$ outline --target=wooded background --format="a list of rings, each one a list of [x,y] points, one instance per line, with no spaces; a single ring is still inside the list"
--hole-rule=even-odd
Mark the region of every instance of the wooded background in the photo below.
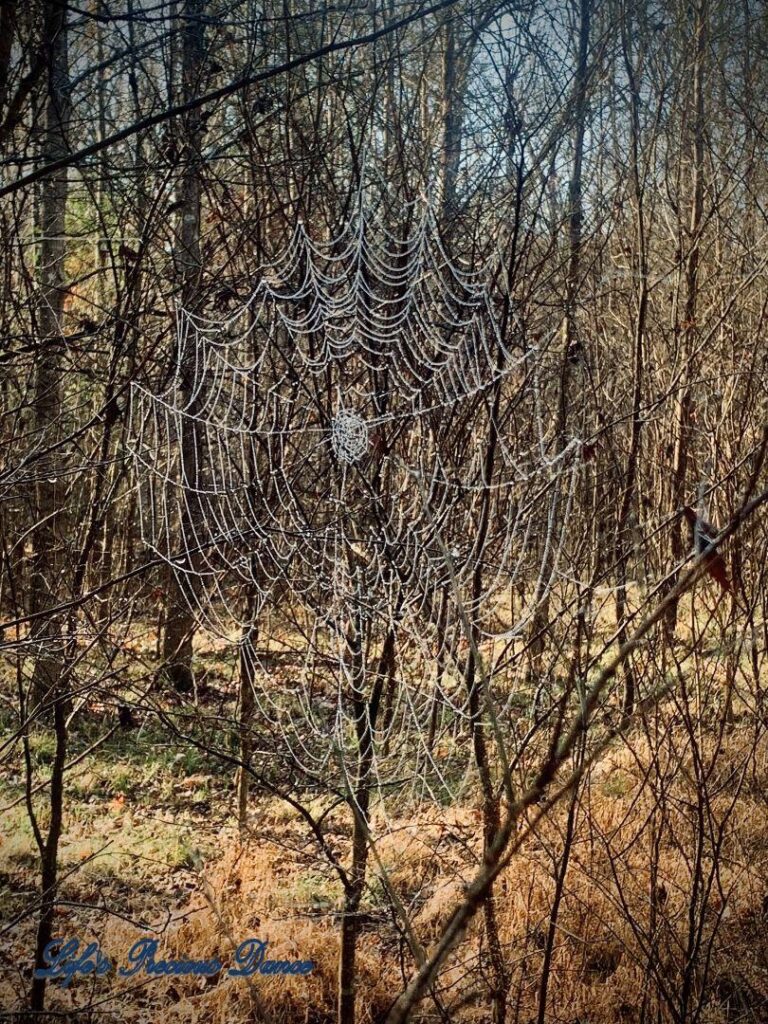
[[[765,1021],[768,1007],[765,657],[768,650],[765,497],[768,284],[768,9],[756,0],[565,0],[315,3],[261,0],[7,0],[0,4],[0,590],[3,742],[0,948],[4,1009],[22,1019],[43,1020],[46,1009],[127,1020],[158,1012],[178,1020],[381,1021]],[[406,625],[322,617],[322,591],[286,567],[279,587],[227,585],[232,632],[214,638],[168,564],[144,543],[131,407],[137,388],[191,399],[196,368],[178,347],[178,308],[220,324],[243,308],[300,223],[319,244],[333,239],[361,205],[403,240],[426,206],[436,243],[455,268],[480,274],[500,361],[465,412],[433,415],[428,428],[372,437],[360,484],[379,486],[381,462],[442,466],[462,487],[450,508],[412,482],[377,490],[383,517],[395,516],[408,485],[412,508],[443,513],[430,553],[444,573]],[[235,984],[167,978],[142,991],[109,980],[62,990],[31,976],[52,936],[75,934],[126,945],[117,925],[156,929],[175,956],[214,955],[269,924],[273,946],[318,964],[311,978]],[[191,882],[172,897],[137,881],[161,789],[188,777],[196,794],[178,864],[154,850],[161,877],[184,871]],[[83,837],[110,833],[116,820],[135,831],[102,876]],[[301,500],[318,509],[339,465],[329,444]],[[417,576],[418,555],[383,553],[380,564]],[[696,542],[728,527],[721,544],[690,564]],[[192,529],[181,516],[163,524],[184,551]],[[184,449],[168,484],[188,483]],[[362,558],[359,543],[347,543],[347,566]],[[189,810],[177,788],[170,815]],[[252,646],[233,623],[253,623]]]

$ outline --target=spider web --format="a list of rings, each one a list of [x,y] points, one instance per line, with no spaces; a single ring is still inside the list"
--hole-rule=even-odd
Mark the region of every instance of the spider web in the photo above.
[[[456,670],[436,671],[436,655],[458,649],[457,600],[474,619],[531,570],[528,551],[535,514],[549,507],[546,546],[554,543],[555,506],[571,499],[574,475],[566,453],[549,460],[536,379],[535,352],[523,351],[515,319],[503,337],[482,274],[463,269],[448,257],[428,203],[404,207],[401,232],[393,232],[361,205],[334,239],[315,241],[300,222],[282,256],[259,271],[250,297],[219,319],[178,309],[176,370],[168,387],[157,393],[137,383],[132,388],[129,438],[139,480],[142,540],[173,568],[183,593],[201,622],[225,638],[238,627],[252,667],[257,714],[290,765],[311,779],[326,773],[360,718],[359,696],[379,687],[387,704],[374,727],[375,771],[383,778],[412,778],[420,786],[449,785],[432,752],[440,732],[468,715],[466,696]],[[490,392],[499,385],[525,406],[532,425],[530,450],[514,450],[498,437],[498,473],[487,482],[483,465],[491,416]],[[300,662],[277,690],[252,641],[259,625],[279,606],[292,609]],[[404,731],[419,738],[431,772],[415,773],[398,738]],[[477,548],[478,503],[490,488],[494,521],[483,551]],[[482,594],[468,599],[478,559],[485,559]],[[387,636],[397,649],[396,669],[386,668],[382,653]],[[539,600],[555,572],[552,558],[542,558],[550,576],[536,580]],[[521,616],[511,631],[524,629],[529,615]]]

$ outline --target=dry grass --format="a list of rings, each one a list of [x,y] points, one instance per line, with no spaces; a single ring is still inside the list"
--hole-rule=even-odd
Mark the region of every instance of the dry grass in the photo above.
[[[719,746],[713,735],[698,738],[699,780],[695,775],[691,738],[669,708],[655,723],[654,739],[639,734],[597,763],[581,792],[552,961],[546,1021],[601,1023],[675,1020],[670,1005],[680,998],[688,968],[692,1000],[688,1019],[711,1023],[768,1020],[768,816],[768,749],[764,738],[736,725]],[[232,835],[205,867],[180,919],[162,934],[161,955],[186,959],[220,958],[228,964],[235,944],[250,936],[267,940],[272,958],[311,958],[317,966],[309,978],[203,978],[162,979],[139,985],[136,979],[111,979],[99,988],[120,1020],[204,1021],[217,1024],[263,1019],[279,1022],[331,1021],[334,1015],[341,889],[327,865],[315,855],[299,822],[278,803],[262,805],[258,837],[242,845]],[[374,822],[379,856],[424,945],[433,943],[479,858],[479,812],[473,807],[438,810],[430,806],[412,817],[388,822],[378,812]],[[545,941],[568,812],[564,804],[529,840],[497,885],[497,905],[510,978],[510,1021],[527,1022],[535,1017]],[[361,1022],[379,1022],[414,962],[394,923],[386,893],[372,864],[359,950]],[[441,976],[442,999],[456,1020],[489,1020],[482,928],[477,921]],[[141,930],[114,919],[99,935],[103,949],[119,964]],[[52,989],[52,1005],[82,1004],[88,994],[83,984],[68,994]],[[334,847],[346,855],[347,831],[340,816],[328,823]],[[692,963],[689,948],[691,923],[701,932],[701,949]]]
[[[692,992],[686,1020],[712,1024],[768,1021],[768,745],[755,701],[736,699],[736,712],[745,715],[718,739],[711,716],[701,715],[700,694],[691,697],[690,715],[678,696],[596,763],[580,790],[550,970],[546,1020],[550,1024],[672,1024],[687,977]],[[202,763],[154,765],[146,786],[136,758],[149,755],[148,733],[140,750],[129,745],[73,781],[71,796],[83,802],[61,851],[64,869],[93,852],[97,836],[111,838],[111,849],[64,885],[66,899],[98,902],[125,913],[126,864],[138,890],[143,884],[142,916],[151,907],[163,958],[202,959],[218,956],[227,966],[237,944],[250,936],[268,940],[270,958],[313,959],[316,969],[307,977],[203,978],[80,980],[67,991],[51,985],[48,1000],[51,1009],[82,1008],[98,1000],[105,1020],[233,1024],[260,1019],[287,1024],[333,1021],[335,1008],[341,885],[296,815],[280,801],[254,801],[252,837],[243,845],[233,830],[216,831],[229,818],[224,792],[209,788]],[[434,943],[481,856],[481,813],[475,805],[409,808],[390,797],[390,817],[379,806],[372,821],[378,856],[424,947]],[[536,1019],[547,932],[565,841],[568,806],[564,803],[531,835],[496,887],[497,911],[510,982],[508,1023],[527,1024]],[[372,858],[358,949],[360,1024],[379,1022],[415,965]],[[440,976],[441,1001],[454,1021],[490,1021],[488,971],[482,925],[478,918]],[[59,931],[96,941],[117,965],[146,926],[74,906],[61,912]],[[0,845],[0,870],[9,880],[34,867],[33,842],[20,808]],[[5,969],[0,981],[0,1009],[21,1007],[29,979]],[[326,819],[328,843],[344,858],[349,854],[350,821],[340,809]],[[699,663],[700,689],[708,700],[724,688],[723,660]],[[29,920],[4,950],[6,964],[28,963],[33,937]],[[211,816],[209,842],[200,843],[204,817]],[[436,1020],[434,1005],[424,1002],[421,1019]],[[163,880],[175,877],[173,901],[163,889]],[[154,759],[166,749],[152,733]],[[198,847],[209,855],[196,869]],[[43,764],[50,751],[35,751]],[[214,660],[223,652],[205,648]],[[165,817],[168,835],[158,831]]]

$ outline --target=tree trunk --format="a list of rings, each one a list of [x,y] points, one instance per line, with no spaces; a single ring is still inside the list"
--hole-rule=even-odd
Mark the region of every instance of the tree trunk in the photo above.
[[[583,206],[582,179],[587,102],[587,90],[589,73],[588,62],[592,0],[580,0],[580,13],[577,63],[573,94],[574,117],[573,157],[569,184],[568,233],[568,261],[566,273],[564,312],[562,327],[563,344],[561,358],[559,401],[557,420],[557,448],[565,447],[568,421],[571,367],[576,360],[574,353],[581,350],[576,329],[576,312],[581,271]],[[530,679],[536,683],[537,693],[541,692],[546,631],[549,615],[549,598],[546,594],[533,617],[531,631],[532,639],[530,649]],[[550,576],[548,563],[541,578],[545,580]]]
[[[366,771],[361,771],[361,778],[365,778],[365,784],[354,794],[354,818],[352,844],[352,858],[342,917],[342,929],[339,970],[338,1024],[354,1024],[356,1012],[356,950],[359,931],[359,909],[365,882],[368,854],[367,819],[368,815],[369,793],[366,776],[370,773],[370,762]]]
[[[63,170],[43,180],[40,204],[40,306],[38,314],[39,346],[36,362],[32,415],[38,448],[35,470],[34,512],[37,521],[32,533],[32,556],[30,570],[30,613],[41,616],[33,621],[30,635],[39,642],[33,677],[31,698],[34,706],[52,701],[61,669],[60,624],[58,616],[45,614],[61,600],[59,575],[62,563],[59,546],[62,532],[64,482],[61,473],[61,453],[53,448],[61,436],[62,403],[61,370],[65,284],[65,214],[68,186],[67,171]],[[40,164],[45,165],[64,156],[67,151],[66,131],[69,114],[69,89],[66,14],[61,6],[52,2],[45,5],[43,31],[48,63],[48,90],[40,150]]]
[[[257,628],[252,619],[253,601],[249,605],[249,625],[245,628],[240,647],[240,660],[239,756],[241,764],[236,779],[238,815],[238,823],[241,834],[245,831],[247,824],[247,811],[249,788],[249,775],[246,767],[250,762],[253,746],[251,735],[251,726],[254,709],[254,698],[255,646],[257,639]]]
[[[640,95],[637,77],[640,70],[633,65],[631,51],[634,27],[630,20],[622,25],[622,38],[624,61],[630,93],[630,157],[635,209],[637,256],[635,263],[638,272],[639,290],[633,336],[633,369],[631,434],[629,451],[624,479],[620,482],[621,492],[616,530],[616,543],[615,554],[617,570],[616,609],[617,639],[622,646],[627,641],[627,583],[628,565],[631,548],[630,529],[630,517],[635,498],[642,428],[641,407],[643,383],[645,336],[648,301],[646,228],[644,202],[644,184],[640,178]],[[624,689],[622,712],[622,728],[627,728],[634,709],[636,698],[636,680],[632,660],[628,658],[623,667]]]
[[[51,815],[46,839],[41,849],[41,906],[36,938],[35,959],[35,971],[46,966],[43,954],[54,933],[54,924],[58,877],[58,848],[63,826],[64,775],[67,751],[66,707],[60,699],[54,706],[55,749],[50,782],[50,803]],[[46,977],[33,977],[30,996],[30,1008],[34,1014],[41,1014],[44,1009],[46,982]]]
[[[68,185],[66,169],[44,179],[41,191],[40,302],[39,318],[40,348],[37,354],[33,416],[41,457],[36,461],[36,512],[38,520],[33,532],[33,555],[30,582],[30,611],[40,614],[50,610],[62,599],[60,573],[64,563],[60,548],[62,508],[61,456],[58,451],[46,451],[60,439],[62,411],[61,366],[64,303],[65,217]],[[41,906],[36,939],[35,968],[45,967],[42,955],[53,934],[58,874],[58,849],[63,817],[63,779],[67,748],[66,695],[64,691],[60,617],[52,613],[33,621],[31,633],[40,643],[32,683],[32,703],[52,703],[55,735],[55,749],[50,784],[50,818],[46,840],[34,826],[41,859]],[[66,155],[69,111],[69,75],[66,7],[52,0],[43,9],[43,38],[48,70],[48,87],[40,152],[42,166]],[[30,1009],[34,1015],[43,1013],[46,978],[33,978],[30,995]]]
[[[358,762],[354,792],[350,793],[348,799],[353,815],[352,859],[346,885],[341,927],[342,931],[339,965],[338,1024],[354,1024],[356,1012],[356,951],[359,928],[359,907],[365,883],[368,854],[368,815],[370,800],[371,773],[373,762],[373,729],[377,717],[385,666],[381,663],[370,703],[365,699],[364,686],[365,681],[362,624],[360,616],[356,615],[347,640],[351,669],[351,702],[354,713],[358,747]]]
[[[474,759],[478,770],[483,798],[483,823],[484,855],[487,859],[500,830],[500,806],[498,788],[493,776],[485,720],[489,681],[478,670],[476,654],[481,638],[479,626],[473,621],[470,626],[471,642],[465,669],[465,684],[467,688]],[[491,520],[492,485],[498,441],[503,376],[499,376],[494,391],[490,413],[489,434],[484,464],[482,500],[476,541],[477,561],[473,574],[471,607],[475,609],[479,606],[483,585],[484,552]],[[505,1024],[509,983],[499,930],[495,887],[491,884],[483,901],[484,922],[490,957],[492,981],[492,1024]],[[503,356],[499,353],[499,370]]]
[[[683,322],[675,327],[681,339],[682,378],[675,413],[674,453],[672,495],[673,510],[678,510],[685,504],[688,460],[693,422],[692,381],[696,378],[692,361],[698,336],[697,317],[699,282],[698,277],[704,202],[704,153],[705,131],[704,69],[707,48],[709,15],[708,0],[702,0],[695,11],[694,39],[695,43],[693,94],[693,123],[691,143],[691,207],[687,238],[688,250],[685,262],[685,300]],[[684,558],[687,550],[687,529],[682,519],[678,518],[672,525],[671,556],[673,566],[677,566]],[[672,633],[676,629],[679,601],[673,601],[665,620],[668,631]],[[674,587],[679,575],[676,569],[668,580],[668,589]]]
[[[458,66],[456,27],[450,16],[445,28],[445,46],[443,54],[442,83],[442,140],[441,163],[441,224],[443,231],[450,235],[457,212],[457,186],[461,152],[461,136],[462,124],[460,91],[458,87]]]
[[[184,129],[184,167],[181,184],[177,259],[182,280],[181,303],[186,310],[197,305],[201,274],[200,233],[201,205],[201,179],[203,123],[197,110],[187,114]],[[192,653],[195,619],[181,585],[173,570],[168,570],[168,597],[163,644],[164,671],[175,689],[182,693],[193,689]],[[186,103],[199,93],[204,51],[204,0],[187,0],[183,6],[182,79],[182,96]],[[180,550],[184,550],[195,535],[196,499],[200,464],[198,439],[194,419],[185,419],[181,445],[181,469],[185,498],[180,519]],[[180,371],[182,399],[186,405],[192,397],[194,372],[193,357],[187,350]],[[186,565],[192,580],[195,567]]]

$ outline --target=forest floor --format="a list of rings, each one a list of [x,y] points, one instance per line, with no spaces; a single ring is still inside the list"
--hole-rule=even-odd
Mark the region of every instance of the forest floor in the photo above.
[[[498,912],[509,972],[511,1021],[527,1022],[535,1018],[551,903],[565,847],[570,855],[551,963],[546,1021],[576,1024],[670,1020],[686,976],[705,1023],[768,1020],[768,746],[764,725],[752,715],[722,729],[699,726],[694,745],[686,705],[675,699],[657,709],[651,722],[615,745],[595,764],[575,806],[568,845],[568,802],[534,832],[498,883]],[[342,892],[338,879],[294,810],[276,798],[254,800],[247,835],[237,833],[233,770],[194,747],[182,748],[154,718],[137,716],[136,729],[116,729],[68,772],[57,934],[98,942],[114,964],[125,964],[127,951],[140,935],[159,938],[159,957],[189,959],[218,956],[227,964],[237,944],[250,937],[267,940],[272,958],[313,959],[316,968],[309,977],[241,978],[79,978],[69,987],[51,986],[48,1003],[60,1012],[87,1011],[78,1019],[99,1021],[236,1022],[254,1019],[312,1024],[333,1019]],[[433,942],[480,861],[480,811],[474,804],[425,806],[400,815],[373,813],[379,860],[425,947]],[[38,882],[38,855],[25,804],[23,763],[19,759],[0,774],[0,1009],[19,1009],[28,987],[34,936],[33,898]],[[362,912],[359,964],[361,1022],[380,1021],[414,963],[376,864],[372,866]],[[443,1002],[462,1002],[453,1019],[489,1021],[488,964],[481,929],[476,922],[443,975]],[[235,666],[227,653],[214,646],[202,652],[200,701],[215,705],[234,693]],[[114,724],[115,705],[94,703],[73,730],[71,759],[83,753]],[[32,733],[29,752],[37,779],[43,777],[54,756],[49,730]],[[349,821],[340,810],[326,819],[328,841],[342,859],[349,852]],[[32,798],[42,827],[46,825],[45,792]],[[144,650],[135,676],[152,666]],[[425,1002],[423,1020],[439,1019]]]

